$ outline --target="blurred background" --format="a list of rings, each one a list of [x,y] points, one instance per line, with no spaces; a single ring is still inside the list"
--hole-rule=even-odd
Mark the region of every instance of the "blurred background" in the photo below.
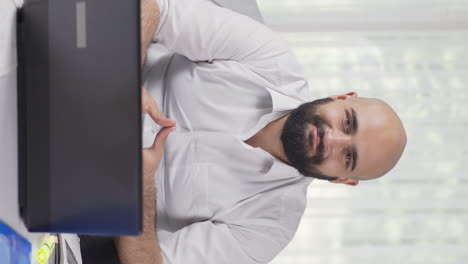
[[[316,181],[309,186],[308,207],[294,240],[272,263],[277,264],[376,264],[459,264],[468,263],[468,29],[468,0],[258,0],[265,23],[288,42],[303,66],[314,99],[356,90],[360,96],[381,98],[390,103],[401,116],[408,133],[408,145],[400,163],[386,177],[353,187]]]

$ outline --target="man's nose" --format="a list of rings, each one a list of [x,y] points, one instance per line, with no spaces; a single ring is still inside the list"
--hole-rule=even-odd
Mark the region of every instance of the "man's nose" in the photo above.
[[[326,155],[332,155],[336,152],[339,152],[344,148],[350,145],[352,140],[352,136],[342,132],[343,131],[335,130],[329,130],[327,134],[325,135],[324,140],[326,152]]]

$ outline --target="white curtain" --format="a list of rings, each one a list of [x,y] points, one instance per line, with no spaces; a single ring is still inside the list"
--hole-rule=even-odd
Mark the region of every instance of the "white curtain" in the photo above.
[[[258,0],[266,24],[289,42],[305,71],[314,98],[354,91],[365,97],[378,97],[390,103],[401,116],[408,133],[408,145],[400,163],[383,178],[351,187],[316,181],[309,187],[307,208],[295,238],[272,263],[277,264],[401,264],[468,264],[468,0]]]

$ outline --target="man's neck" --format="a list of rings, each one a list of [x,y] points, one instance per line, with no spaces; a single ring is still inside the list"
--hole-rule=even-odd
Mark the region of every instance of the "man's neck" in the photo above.
[[[289,114],[268,123],[264,128],[259,131],[253,136],[244,142],[254,147],[258,147],[264,150],[269,153],[276,158],[288,163],[281,140],[281,132]]]

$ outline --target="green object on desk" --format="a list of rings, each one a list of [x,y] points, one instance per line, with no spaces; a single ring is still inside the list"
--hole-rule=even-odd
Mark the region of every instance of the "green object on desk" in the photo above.
[[[53,252],[55,248],[56,239],[58,239],[55,236],[51,235],[46,239],[44,243],[40,248],[37,253],[37,259],[41,264],[45,263]]]

